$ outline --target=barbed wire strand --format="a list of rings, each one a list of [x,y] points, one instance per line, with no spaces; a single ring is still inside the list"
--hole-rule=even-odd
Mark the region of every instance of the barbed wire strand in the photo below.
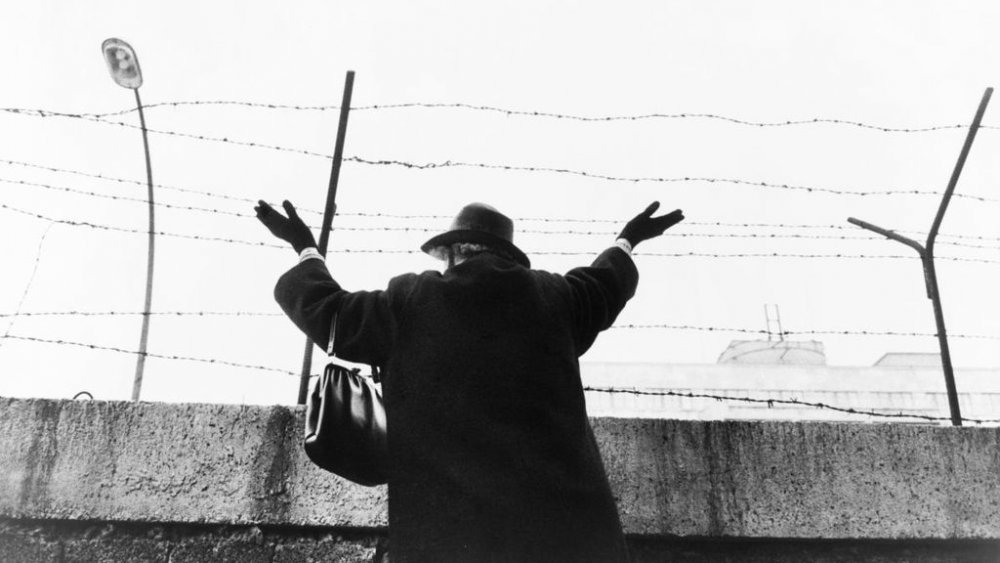
[[[857,227],[837,224],[821,224],[707,221],[684,221],[684,227],[716,227],[786,229],[817,229],[858,231]],[[23,161],[0,158],[0,163],[44,170],[52,172],[78,175],[108,181],[146,186],[146,181],[114,177],[101,174],[56,167]],[[420,219],[451,220],[452,216],[441,214],[404,214],[381,212],[344,212],[338,211],[336,215],[340,217],[353,217],[410,220]],[[550,223],[612,224],[622,224],[626,219],[531,217],[514,217],[515,221]],[[162,184],[153,184],[158,188],[247,203],[256,204],[257,199],[226,195],[207,191]],[[939,233],[939,237],[1000,242],[1000,237],[993,237],[978,235]],[[320,210],[299,207],[297,211],[320,215],[324,212]],[[927,236],[923,231],[897,230],[901,233]],[[248,217],[253,215],[236,213]],[[553,234],[562,232],[553,230]],[[570,234],[571,230],[564,233]]]
[[[885,255],[834,253],[825,254],[817,253],[785,253],[781,252],[741,253],[678,252],[672,253],[650,252],[634,252],[633,256],[684,258],[787,258],[814,259],[886,259],[919,260],[919,256],[913,255]],[[419,254],[420,250],[396,249],[362,249],[338,248],[331,251],[349,254]],[[527,254],[537,256],[592,256],[594,252],[576,251],[526,251]],[[934,256],[939,260],[959,262],[990,264],[1000,264],[1000,260],[977,258],[942,256]]]
[[[149,234],[148,230],[128,228],[87,222],[53,218],[42,214],[17,208],[0,202],[0,208],[17,213],[47,221],[71,226],[86,227],[97,230],[128,233],[133,234]],[[288,250],[288,245],[267,242],[201,235],[196,235],[158,230],[153,231],[154,235],[194,240],[217,242]]]
[[[837,254],[767,252],[755,253],[724,253],[690,252],[661,253],[653,252],[636,252],[634,256],[667,257],[681,258],[685,257],[700,258],[788,258],[811,259],[919,259],[919,256],[901,255]],[[100,230],[122,232],[136,234],[149,234],[144,230],[110,226],[87,222],[66,220],[53,218],[0,203],[0,208],[48,221],[74,226],[80,226]],[[188,234],[165,231],[154,231],[157,235],[195,240],[218,242],[268,248],[285,249],[286,245],[240,239]],[[383,254],[387,255],[410,254],[419,254],[423,251],[411,249],[365,249],[337,248],[332,251],[347,254]],[[530,255],[575,256],[590,256],[595,253],[591,251],[529,251]],[[1000,260],[977,258],[945,256],[936,256],[940,260],[971,263],[998,264]]]
[[[10,318],[4,334],[0,340],[0,347],[2,347],[4,340],[11,332],[25,302],[33,285],[43,254],[43,250],[44,244],[51,230],[55,223],[50,221],[43,232],[39,240],[34,261],[30,275],[13,313],[4,315],[4,318]]]
[[[67,316],[92,317],[112,317],[119,316],[128,317],[149,315],[154,316],[201,317],[284,317],[284,313],[272,312],[248,311],[152,311],[148,312],[138,311],[90,311],[67,310],[63,311],[33,311],[16,313],[0,313],[0,319],[16,315],[26,317],[63,317]]]
[[[121,195],[103,193],[57,185],[20,179],[0,178],[0,183],[36,187],[44,189],[113,200],[134,202],[148,204],[148,199]],[[171,204],[160,201],[154,201],[154,205],[165,208],[187,211],[196,211],[214,214],[241,217],[253,217],[250,214],[197,206]]]
[[[418,170],[425,170],[457,167],[535,173],[539,172],[561,174],[620,183],[658,183],[662,184],[691,182],[713,184],[725,184],[749,187],[805,192],[841,196],[873,197],[906,195],[939,196],[938,192],[917,189],[901,190],[852,190],[770,182],[731,178],[691,176],[676,177],[630,176],[620,176],[575,169],[539,166],[531,166],[458,161],[447,160],[442,162],[418,163],[391,159],[373,160],[356,156],[344,157],[344,161],[360,163],[375,166],[392,166]],[[986,203],[998,203],[1000,199],[966,194],[954,194],[955,197]]]
[[[899,412],[887,413],[848,407],[841,407],[818,402],[801,401],[793,399],[737,397],[699,393],[662,390],[647,390],[627,389],[611,387],[602,387],[584,386],[584,391],[607,393],[621,393],[642,396],[666,396],[699,399],[710,399],[718,401],[731,401],[758,404],[765,404],[770,408],[777,404],[799,406],[836,411],[849,414],[888,418],[911,418],[937,422],[938,421],[951,421],[951,417],[940,417]],[[1000,419],[961,418],[964,421],[979,424],[1000,422]]]
[[[0,163],[42,170],[50,172],[70,174],[106,181],[124,184],[131,184],[145,187],[147,184],[145,180],[123,178],[101,174],[34,163],[25,161],[0,158]],[[159,183],[155,183],[154,188],[193,194],[208,197],[253,204],[257,204],[258,199],[236,196],[214,192]],[[322,211],[302,208],[298,210],[321,215]]]
[[[822,330],[810,330],[794,331],[790,330],[772,331],[757,329],[676,324],[650,324],[628,323],[629,324],[613,325],[609,330],[616,330],[631,329],[636,330],[661,329],[691,331],[734,333],[774,336],[838,335],[836,336],[881,336],[904,337],[937,337],[936,333],[898,331],[888,330],[847,329],[837,330],[830,329]],[[1000,340],[1000,336],[956,333],[948,333],[949,338],[968,339]]]
[[[256,365],[211,358],[205,358],[179,355],[163,354],[148,352],[142,352],[115,347],[58,339],[50,339],[23,335],[7,334],[0,338],[40,343],[71,346],[136,355],[144,354],[145,356],[159,359],[196,362],[264,371],[295,376],[300,376],[298,372],[268,366]],[[309,376],[315,378],[315,373]]]
[[[494,106],[455,102],[409,102],[405,103],[380,104],[352,107],[351,112],[402,109],[458,109],[502,114],[507,117],[515,116],[589,122],[695,119],[718,120],[740,125],[766,128],[821,124],[843,125],[889,133],[918,133],[966,128],[968,124],[955,124],[918,127],[887,127],[854,120],[834,118],[811,118],[775,121],[755,121],[708,113],[653,113],[622,115],[590,116],[544,111],[518,110]],[[304,111],[339,111],[340,105],[299,105],[227,100],[195,100],[158,102],[144,105],[144,109],[173,108],[184,106],[236,106],[260,109]],[[122,110],[102,113],[80,113],[76,115],[103,119],[135,113],[136,107]],[[985,129],[995,129],[995,126],[981,125]],[[16,108],[3,108],[8,111]]]
[[[904,195],[939,196],[938,192],[917,189],[901,190],[851,190],[730,178],[683,176],[685,177],[625,176],[605,174],[584,170],[566,168],[473,162],[447,160],[439,162],[418,163],[393,159],[371,159],[358,156],[343,157],[343,162],[351,162],[374,166],[390,166],[416,170],[427,170],[453,168],[471,168],[512,172],[545,173],[560,174],[612,182],[627,183],[686,183],[693,182],[798,191],[843,196],[874,197]],[[146,127],[146,131],[150,133],[239,146],[331,159],[331,155],[305,149],[288,147],[261,142],[240,140],[223,137],[157,129]],[[139,125],[88,117],[82,115],[34,110],[19,110],[13,112],[44,117],[54,116],[79,119],[133,129],[143,129]],[[999,203],[1000,199],[959,193],[952,197],[982,202]],[[13,111],[11,107],[3,111]]]
[[[672,330],[788,336],[817,335],[870,336],[918,337],[937,337],[937,333],[914,332],[885,330],[806,330],[798,331],[784,330],[780,332],[734,327],[726,327],[680,324],[629,324],[613,325],[609,330],[622,330],[667,329]],[[152,311],[148,313],[140,311],[94,311],[65,310],[61,311],[17,311],[10,313],[0,312],[0,319],[15,316],[28,317],[130,317],[147,315],[171,317],[284,317],[284,313],[274,312],[252,311]],[[953,333],[948,333],[950,338],[1000,340],[1000,336]]]
[[[875,240],[883,237],[869,233],[863,236],[756,233],[681,233],[666,232],[664,236],[678,238],[792,239],[811,240]],[[140,203],[147,203],[146,199],[90,191],[44,183],[9,179],[0,177],[0,183],[34,187],[99,198]],[[69,225],[86,226],[98,229],[134,233],[147,233],[145,231],[65,219],[57,219],[41,214],[1,204],[2,208],[41,219]],[[339,225],[332,230],[359,232],[438,232],[440,228],[406,226],[402,227],[385,226],[373,227],[364,227],[345,225]],[[170,209],[208,213],[247,218],[255,218],[254,214],[227,211],[197,206],[178,205],[156,200],[154,205]],[[550,235],[613,236],[616,231],[590,231],[569,229],[559,230],[526,228],[518,233]],[[279,248],[284,246],[269,243],[220,237],[191,235],[158,231],[154,234],[200,240],[210,240],[256,246],[269,246]],[[998,245],[981,245],[942,240],[941,244],[959,247],[991,250],[1000,249]]]
[[[711,399],[721,401],[735,401],[762,404],[766,404],[770,407],[776,404],[786,404],[831,410],[851,414],[890,418],[913,418],[931,421],[945,421],[951,418],[902,413],[886,413],[829,405],[823,403],[802,401],[791,399],[733,397],[687,392],[665,391],[646,391],[633,389],[611,388],[585,386],[584,391],[652,396],[670,396]],[[159,354],[146,352],[146,356],[161,359],[180,361],[189,361],[264,371],[287,375],[298,376],[296,372],[273,367],[240,363],[210,358],[203,358],[188,356]],[[39,343],[73,346],[97,350],[129,354],[141,354],[139,352],[111,346],[106,346],[80,342],[20,335],[5,335],[3,339],[9,339]],[[989,423],[1000,422],[1000,419],[983,419],[963,418],[963,421],[978,423]],[[316,373],[309,376],[316,377]]]

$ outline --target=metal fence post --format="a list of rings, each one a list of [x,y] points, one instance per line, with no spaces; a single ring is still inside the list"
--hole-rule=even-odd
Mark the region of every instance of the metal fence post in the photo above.
[[[912,247],[918,252],[923,266],[926,290],[933,307],[944,375],[952,423],[955,426],[962,426],[962,420],[952,365],[939,289],[935,270],[933,250],[937,234],[965,163],[994,88],[986,88],[968,132],[954,169],[940,204],[925,245],[894,232],[854,218],[848,218],[849,222]]]
[[[318,251],[325,257],[327,250],[330,231],[336,208],[336,196],[340,170],[343,157],[343,152],[354,81],[354,71],[347,71],[340,113],[331,173],[318,246]],[[307,337],[306,339],[297,404],[305,404],[310,376],[313,350],[313,342]]]

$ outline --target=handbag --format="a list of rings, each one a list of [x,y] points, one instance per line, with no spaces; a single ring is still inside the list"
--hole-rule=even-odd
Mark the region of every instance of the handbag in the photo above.
[[[305,452],[312,462],[323,469],[364,486],[374,486],[387,482],[389,460],[386,436],[386,414],[380,390],[373,384],[378,381],[378,368],[372,365],[374,382],[361,375],[359,369],[350,369],[331,360],[314,386],[307,400],[304,445]],[[334,315],[327,352],[335,360],[333,349],[336,323]]]

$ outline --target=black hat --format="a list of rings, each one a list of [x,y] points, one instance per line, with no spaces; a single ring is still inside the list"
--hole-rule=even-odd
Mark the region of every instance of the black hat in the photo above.
[[[449,230],[430,239],[421,246],[421,250],[443,261],[447,256],[445,249],[456,243],[474,243],[483,244],[508,254],[517,262],[526,267],[530,267],[530,262],[527,256],[513,244],[513,221],[491,206],[481,203],[472,203],[462,208],[452,223]]]

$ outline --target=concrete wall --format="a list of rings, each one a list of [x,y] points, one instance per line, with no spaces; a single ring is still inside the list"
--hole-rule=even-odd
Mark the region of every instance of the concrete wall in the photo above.
[[[273,407],[0,399],[0,561],[371,561],[385,545],[385,489],[352,485],[311,466],[298,444],[302,423],[301,409]],[[1000,428],[946,428],[930,426],[764,422],[714,422],[595,418],[594,427],[636,560],[731,561],[1000,561]]]

